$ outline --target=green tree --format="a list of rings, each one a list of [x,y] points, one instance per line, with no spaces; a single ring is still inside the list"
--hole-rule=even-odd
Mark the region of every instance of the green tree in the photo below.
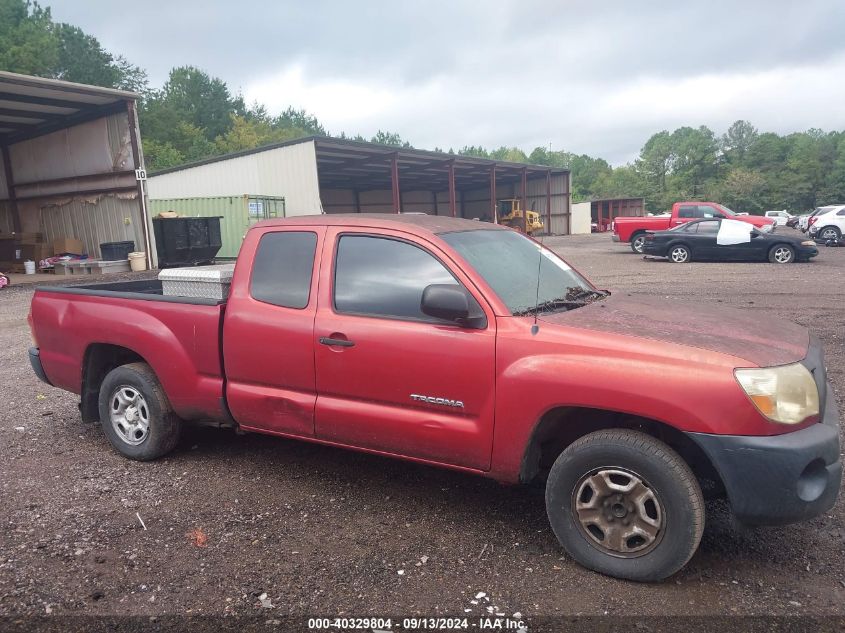
[[[766,184],[764,176],[758,171],[737,167],[729,171],[722,181],[713,184],[707,194],[707,198],[724,204],[736,211],[760,214],[767,208],[762,196]]]
[[[644,197],[644,190],[645,184],[639,171],[632,165],[627,165],[602,171],[595,180],[589,192],[583,194],[575,201],[597,198],[636,197]],[[575,190],[575,176],[573,171],[573,190]]]
[[[734,165],[741,165],[750,148],[758,138],[759,134],[756,128],[750,122],[743,120],[737,120],[730,126],[725,134],[723,134],[720,140],[720,148],[726,161]]]
[[[166,82],[161,90],[151,95],[145,104],[146,120],[142,122],[154,129],[153,136],[160,139],[166,137],[167,129],[174,118],[187,122],[204,131],[205,136],[210,142],[227,132],[232,124],[231,114],[244,115],[245,109],[242,97],[233,97],[224,81],[213,77],[195,67],[185,66],[172,69]]]
[[[306,135],[327,136],[326,130],[316,117],[310,114],[303,109],[296,110],[292,107],[288,107],[284,112],[273,120],[273,126],[276,128],[300,130]]]
[[[477,147],[473,145],[474,146],[465,146],[457,152],[458,155],[465,156],[480,158],[489,158],[489,154],[486,149],[480,146]]]
[[[675,158],[671,136],[669,132],[664,130],[651,136],[640,151],[639,157],[635,164],[636,169],[642,179],[644,194],[648,208],[655,210],[665,207],[667,199],[671,197],[666,195],[668,190],[668,177],[672,170]]]
[[[225,134],[218,137],[215,141],[215,148],[218,153],[227,153],[256,148],[266,145],[295,139],[311,135],[310,131],[295,127],[284,127],[272,124],[268,120],[255,117],[232,115],[232,127]]]
[[[59,43],[52,29],[52,22],[49,8],[42,8],[38,3],[27,0],[0,0],[0,70],[46,77],[52,77],[59,58]]]
[[[528,158],[524,151],[516,147],[510,147],[502,146],[489,153],[489,157],[493,159],[509,162],[524,163],[528,163]]]
[[[672,172],[675,190],[680,192],[685,197],[695,198],[703,194],[705,186],[708,180],[716,175],[717,167],[717,155],[718,145],[713,132],[704,125],[697,128],[683,127],[675,130],[670,137],[673,156]]]
[[[380,130],[370,140],[370,142],[382,145],[405,148],[412,148],[410,143],[402,139],[398,133],[393,133]]]
[[[111,54],[104,50],[97,39],[83,32],[80,28],[64,23],[54,25],[54,30],[59,42],[59,50],[58,61],[55,76],[60,79],[81,83],[110,87],[116,86],[119,81],[119,68],[113,64],[114,60]]]
[[[154,139],[146,139],[143,144],[145,164],[148,170],[153,171],[164,169],[180,165],[186,162],[185,156],[174,147],[171,143],[158,141]]]

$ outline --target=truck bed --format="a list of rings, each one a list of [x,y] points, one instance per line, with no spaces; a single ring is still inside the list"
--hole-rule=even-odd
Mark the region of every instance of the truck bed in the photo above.
[[[174,303],[185,303],[193,305],[205,305],[212,306],[225,304],[225,300],[218,300],[214,299],[176,296],[164,296],[162,290],[162,282],[156,279],[145,280],[99,283],[74,286],[43,286],[36,289],[40,292],[58,292],[64,294],[76,294],[80,295],[154,301],[160,301]]]
[[[30,319],[46,376],[53,385],[75,393],[81,393],[84,372],[96,370],[96,364],[113,357],[131,358],[148,363],[159,378],[176,413],[184,419],[224,418],[221,334],[225,302],[214,299],[162,295],[162,284],[157,279],[72,286],[49,286],[37,288],[32,303]]]

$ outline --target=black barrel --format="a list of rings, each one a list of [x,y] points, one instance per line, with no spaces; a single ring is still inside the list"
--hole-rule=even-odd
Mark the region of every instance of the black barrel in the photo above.
[[[153,222],[159,268],[211,263],[222,246],[220,223],[221,216],[209,217],[154,218]]]

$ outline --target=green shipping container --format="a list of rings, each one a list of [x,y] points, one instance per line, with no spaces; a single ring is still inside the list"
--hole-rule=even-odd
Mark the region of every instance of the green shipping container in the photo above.
[[[246,232],[251,225],[266,219],[285,217],[285,201],[283,197],[262,196],[245,194],[241,196],[165,199],[149,199],[151,212],[154,217],[162,212],[173,211],[182,216],[197,217],[212,217],[221,216],[221,232],[222,246],[217,256],[219,258],[236,258]]]

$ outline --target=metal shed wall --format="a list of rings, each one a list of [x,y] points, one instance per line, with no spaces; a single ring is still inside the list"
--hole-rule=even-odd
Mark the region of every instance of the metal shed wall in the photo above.
[[[332,189],[320,189],[320,196],[325,213],[392,213],[392,190],[374,190],[358,192],[356,201],[356,192],[352,189]],[[402,190],[400,195],[402,211],[406,213],[424,213],[432,215],[449,215],[449,204],[448,191],[431,192],[426,190],[406,191]],[[461,192],[458,192],[458,215],[460,210],[460,198]]]
[[[13,222],[10,204],[7,200],[0,200],[0,235],[7,235],[13,232]]]
[[[569,234],[569,217],[570,202],[569,193],[570,177],[568,173],[551,176],[551,233],[557,235],[564,235]],[[526,205],[528,209],[540,213],[544,224],[547,224],[547,181],[544,177],[527,180],[526,195]],[[469,190],[464,193],[464,217],[471,219],[477,217],[482,218],[489,215],[489,209],[490,189],[486,188]],[[497,199],[517,198],[521,197],[521,184],[502,183],[497,185],[496,192]]]
[[[0,200],[5,200],[9,198],[9,194],[6,179],[5,166],[2,153],[0,153]]]
[[[151,176],[148,181],[148,194],[151,199],[197,198],[202,197],[241,196],[245,191],[261,195],[285,198],[286,214],[290,216],[317,214],[321,212],[315,146],[313,141],[309,141],[245,155]]]
[[[132,193],[121,195],[107,195],[88,197],[77,197],[40,203],[41,226],[48,244],[63,236],[73,236],[83,242],[89,255],[96,258],[101,258],[100,243],[120,241],[134,241],[136,251],[145,251],[143,234],[141,230],[142,220],[137,194]],[[23,214],[29,215],[26,202],[19,202]]]
[[[134,170],[128,114],[120,112],[10,145],[9,152],[22,231],[43,232],[47,245],[61,237],[73,237],[83,242],[90,256],[100,258],[100,243],[132,240],[139,251],[146,250],[143,231],[143,221]],[[0,210],[0,216],[10,216],[12,212]],[[0,228],[12,221],[0,219]]]
[[[552,200],[550,233],[554,235],[567,235],[571,233],[570,199],[571,195],[571,174],[567,173],[554,176],[551,179],[551,192]]]

